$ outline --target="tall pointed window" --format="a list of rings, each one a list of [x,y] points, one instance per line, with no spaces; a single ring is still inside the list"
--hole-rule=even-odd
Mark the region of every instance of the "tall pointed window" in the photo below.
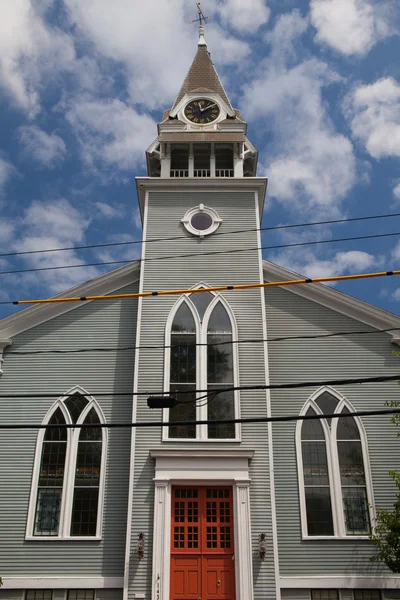
[[[228,304],[220,297],[207,292],[193,293],[189,298],[182,298],[173,310],[167,328],[167,345],[172,347],[167,349],[166,364],[166,382],[172,395],[178,392],[177,397],[180,403],[174,408],[167,411],[164,417],[175,423],[168,428],[167,439],[236,439],[239,435],[239,428],[234,424],[221,424],[217,421],[238,418],[238,399],[237,392],[223,390],[237,386],[237,346],[231,342],[237,340],[236,325]],[[191,422],[197,420],[208,420],[216,422],[206,425],[179,425],[179,421]],[[196,389],[210,392],[207,398],[198,398],[205,393],[196,393]]]
[[[325,536],[345,537],[352,536],[367,536],[370,532],[371,515],[368,506],[372,499],[372,489],[365,432],[360,420],[353,417],[345,417],[334,419],[328,417],[320,419],[299,421],[297,427],[297,444],[302,528],[304,537]],[[346,400],[334,390],[324,388],[312,397],[303,408],[302,415],[326,415],[333,414],[344,415],[354,411]]]
[[[65,425],[86,424],[84,428],[74,428],[50,427],[40,431],[38,436],[35,468],[32,486],[30,507],[27,530],[27,537],[42,538],[48,537],[64,539],[70,537],[99,537],[101,528],[101,512],[104,477],[105,448],[107,431],[99,426],[105,420],[95,400],[74,389],[71,394],[60,400],[52,408],[45,419],[43,424],[56,425]]]

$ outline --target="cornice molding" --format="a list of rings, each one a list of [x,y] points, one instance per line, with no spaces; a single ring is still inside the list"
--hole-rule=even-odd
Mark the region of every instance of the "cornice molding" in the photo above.
[[[187,191],[195,192],[223,191],[235,192],[250,191],[258,194],[258,205],[261,216],[264,207],[265,197],[268,183],[268,179],[263,177],[221,178],[167,178],[135,177],[140,210],[143,222],[143,215],[146,192],[151,191],[163,190],[168,193]]]
[[[309,285],[296,285],[284,287],[290,292],[317,303],[349,317],[364,323],[376,329],[395,328],[399,331],[387,332],[393,343],[400,344],[400,321],[400,317],[394,314],[374,306],[323,284],[316,283]],[[264,280],[269,281],[275,281],[297,279],[305,277],[268,261],[263,261]]]
[[[0,339],[9,339],[29,329],[82,306],[82,303],[54,303],[56,304],[39,305],[35,305],[8,317],[0,321]],[[119,268],[54,296],[56,298],[69,296],[70,297],[80,297],[92,295],[107,295],[138,280],[140,272],[140,265],[139,261],[135,261],[127,265]]]

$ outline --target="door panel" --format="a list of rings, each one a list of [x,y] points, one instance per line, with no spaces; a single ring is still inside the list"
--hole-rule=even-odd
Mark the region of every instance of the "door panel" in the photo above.
[[[172,488],[171,543],[171,575],[170,600],[235,600],[233,515],[232,496],[232,488],[208,486],[200,487],[179,486]]]
[[[176,600],[198,600],[201,596],[201,557],[180,557],[172,557],[171,562],[171,599]]]

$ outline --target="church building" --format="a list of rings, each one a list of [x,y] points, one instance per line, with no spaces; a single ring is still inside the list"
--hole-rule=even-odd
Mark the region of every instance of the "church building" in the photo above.
[[[258,152],[247,135],[247,125],[240,111],[233,108],[214,66],[201,27],[197,52],[173,106],[164,112],[155,140],[146,151],[147,175],[136,179],[143,231],[142,258],[59,295],[79,298],[171,290],[191,291],[179,294],[35,305],[0,321],[0,424],[34,424],[33,428],[0,430],[0,600],[379,600],[400,598],[400,575],[369,559],[376,551],[369,539],[377,507],[390,508],[396,497],[389,470],[399,466],[399,439],[389,416],[332,418],[326,415],[385,408],[385,402],[399,398],[398,382],[325,385],[335,380],[398,375],[400,362],[392,353],[400,339],[400,318],[319,283],[213,292],[212,287],[292,280],[299,275],[262,259],[260,230],[268,179],[256,176]],[[320,414],[321,419],[269,422],[266,418]],[[149,408],[148,396],[164,394],[167,407]],[[308,384],[284,388],[273,387],[284,384]],[[40,429],[37,425],[69,425]],[[234,422],[241,419],[260,419],[256,422]]]

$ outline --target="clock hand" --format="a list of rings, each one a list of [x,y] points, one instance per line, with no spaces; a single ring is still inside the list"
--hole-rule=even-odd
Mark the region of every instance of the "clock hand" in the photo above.
[[[216,103],[213,104],[208,106],[204,108],[201,108],[201,106],[199,106],[201,112],[203,112],[213,107],[214,106],[216,106]]]

